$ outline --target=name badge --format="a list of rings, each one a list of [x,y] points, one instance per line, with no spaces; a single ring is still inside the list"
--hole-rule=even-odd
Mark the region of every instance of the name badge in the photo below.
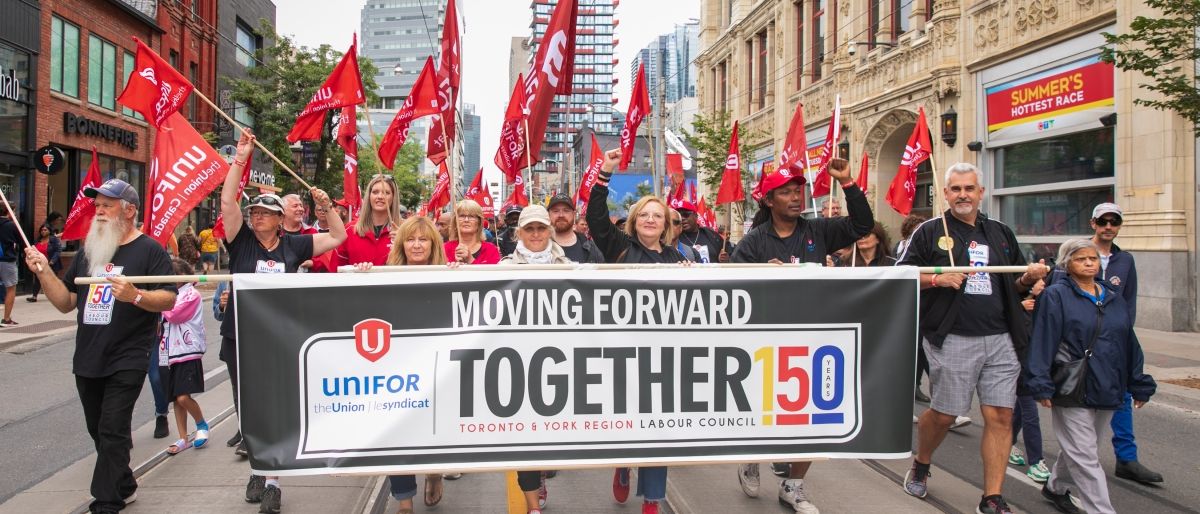
[[[84,325],[96,325],[100,326],[107,325],[111,322],[115,304],[115,300],[112,290],[112,284],[90,284],[85,301],[83,320]],[[110,263],[105,266],[104,270],[96,274],[96,277],[105,278],[122,275],[124,266],[116,266]]]
[[[285,263],[272,260],[258,260],[257,263],[255,273],[285,273]]]

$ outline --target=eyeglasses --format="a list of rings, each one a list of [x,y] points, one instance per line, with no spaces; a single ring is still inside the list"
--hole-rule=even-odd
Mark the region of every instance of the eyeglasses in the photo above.
[[[379,178],[391,182],[395,183],[395,176],[388,174],[380,173],[372,176],[372,180]]]
[[[279,213],[270,210],[262,209],[252,210],[248,213],[249,217],[256,218],[266,217],[272,215],[278,215]]]
[[[1098,226],[1108,226],[1117,227],[1121,226],[1123,221],[1119,218],[1099,218],[1094,220],[1094,223]]]

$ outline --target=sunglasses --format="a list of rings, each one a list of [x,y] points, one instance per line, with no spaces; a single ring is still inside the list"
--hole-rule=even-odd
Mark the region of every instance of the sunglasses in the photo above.
[[[681,220],[677,220],[673,219],[672,221],[672,225],[676,226],[680,226],[681,224]]]
[[[1107,226],[1118,227],[1122,225],[1122,220],[1119,218],[1099,218],[1094,220],[1094,223],[1098,226]]]

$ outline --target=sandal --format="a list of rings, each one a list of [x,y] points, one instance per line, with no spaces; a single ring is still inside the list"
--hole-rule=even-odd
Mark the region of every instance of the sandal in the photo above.
[[[192,444],[186,439],[179,439],[174,443],[166,450],[168,454],[175,455],[184,451],[192,447]]]
[[[438,504],[442,500],[443,492],[443,477],[439,474],[431,474],[426,475],[424,493],[424,502],[427,507],[432,507]]]
[[[193,446],[198,449],[203,447],[207,442],[209,438],[209,431],[205,423],[201,429],[199,426],[195,432],[194,442],[193,440]]]

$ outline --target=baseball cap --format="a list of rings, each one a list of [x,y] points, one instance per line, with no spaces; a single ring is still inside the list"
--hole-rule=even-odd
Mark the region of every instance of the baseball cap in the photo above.
[[[1113,214],[1123,218],[1123,211],[1116,203],[1101,203],[1094,208],[1092,215],[1092,219],[1097,219],[1106,214]]]
[[[678,198],[674,198],[669,200],[669,206],[673,209],[680,211],[690,211],[695,212],[699,210],[696,205],[690,201]]]
[[[506,217],[510,214],[515,213],[522,213],[522,207],[514,204],[506,208],[504,212],[504,216]]]
[[[547,226],[551,225],[547,210],[540,205],[534,204],[524,209],[521,213],[518,223],[518,227],[522,228],[531,223],[541,223]]]
[[[546,208],[548,209],[553,207],[558,204],[565,204],[573,210],[575,209],[575,205],[574,201],[571,197],[563,193],[559,193],[552,196]]]
[[[764,196],[771,191],[784,185],[791,181],[795,181],[802,186],[808,182],[803,174],[798,170],[782,169],[762,177],[755,191]]]
[[[277,195],[268,193],[255,196],[246,208],[247,212],[252,208],[259,207],[276,212],[280,213],[284,212],[282,200]]]
[[[95,199],[99,194],[111,198],[123,200],[135,206],[140,206],[140,198],[136,189],[128,183],[119,179],[110,179],[98,187],[87,187],[84,192],[85,196]]]

